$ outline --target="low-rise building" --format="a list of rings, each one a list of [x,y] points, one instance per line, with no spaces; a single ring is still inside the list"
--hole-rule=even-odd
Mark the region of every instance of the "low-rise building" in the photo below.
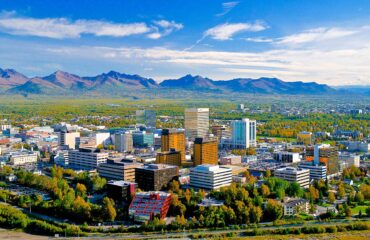
[[[289,216],[294,215],[300,213],[308,213],[309,211],[309,202],[305,199],[293,199],[291,200],[286,201],[288,202],[283,203],[284,211],[284,216]]]
[[[141,167],[142,165],[143,164],[127,159],[108,159],[106,163],[101,163],[98,167],[98,171],[99,175],[105,178],[115,180],[121,180],[131,182],[135,182],[135,171],[136,167]]]
[[[139,188],[144,191],[158,191],[165,187],[168,184],[179,176],[179,170],[178,166],[162,164],[151,164],[137,167],[135,171],[135,180],[138,184]]]
[[[39,152],[30,151],[26,150],[22,150],[20,151],[14,152],[10,152],[8,155],[8,157],[10,164],[16,166],[30,164],[36,163],[39,157]]]
[[[221,157],[220,161],[220,165],[236,165],[241,164],[242,160],[241,156],[237,155],[228,155],[230,156]]]
[[[285,152],[277,152],[273,153],[273,156],[274,160],[282,162],[295,163],[300,161],[299,154],[299,153],[292,152],[288,152],[284,151]]]
[[[136,222],[145,222],[151,220],[155,217],[159,217],[161,219],[165,218],[168,212],[171,202],[171,194],[163,192],[138,192],[135,196],[129,207],[129,214],[130,218]]]
[[[135,191],[137,184],[133,182],[121,181],[116,181],[112,180],[107,183],[107,194],[109,198],[120,201],[130,201],[132,197],[135,193]]]
[[[310,172],[310,180],[325,180],[327,176],[327,171],[326,166],[322,164],[318,165],[313,164],[313,162],[302,162],[298,164],[298,167],[301,169],[308,169]]]
[[[211,190],[218,189],[225,186],[229,186],[232,181],[232,170],[229,168],[221,167],[217,165],[199,165],[191,169],[190,170],[190,186],[194,188],[199,189]]]
[[[289,182],[297,182],[301,187],[306,188],[309,186],[310,176],[310,170],[306,169],[301,169],[290,167],[283,167],[285,168],[276,169],[274,173],[275,177],[276,177],[280,178]]]
[[[102,152],[98,149],[92,148],[81,148],[78,150],[71,150],[68,152],[69,158],[69,164],[73,167],[78,169],[89,170],[97,169],[98,166],[103,163],[106,163],[109,154],[106,152]]]

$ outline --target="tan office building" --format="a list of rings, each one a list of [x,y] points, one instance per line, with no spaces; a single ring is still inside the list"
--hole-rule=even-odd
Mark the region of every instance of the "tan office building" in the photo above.
[[[207,137],[209,132],[209,108],[188,108],[190,109],[185,109],[185,124],[184,122],[187,137],[192,140],[196,138],[197,137]]]

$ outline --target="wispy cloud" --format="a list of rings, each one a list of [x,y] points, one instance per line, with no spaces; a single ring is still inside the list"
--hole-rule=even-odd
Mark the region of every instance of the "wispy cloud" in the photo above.
[[[166,36],[170,34],[174,31],[180,30],[184,27],[183,24],[179,23],[174,22],[176,21],[159,20],[157,21],[153,21],[153,22],[155,25],[156,26],[152,28],[156,30],[146,36],[152,39],[158,39],[164,36]]]
[[[331,28],[319,27],[321,28],[310,29],[297,34],[289,35],[278,40],[277,43],[280,44],[291,45],[308,43],[334,39],[349,36],[358,33],[358,31],[349,29],[339,28]]]
[[[223,16],[230,12],[233,8],[237,6],[240,3],[237,1],[234,1],[230,2],[226,2],[222,3],[222,5],[223,11],[220,13],[216,14],[217,17]]]
[[[16,35],[33,36],[57,39],[74,38],[78,38],[85,34],[97,36],[124,37],[135,35],[146,34],[148,38],[156,39],[169,34],[176,30],[183,28],[183,25],[172,21],[162,20],[154,21],[154,25],[148,25],[142,22],[134,23],[116,23],[104,21],[79,19],[74,21],[64,18],[46,18],[40,19],[36,18],[20,17],[15,16],[15,14],[3,13],[0,17],[0,31],[5,32],[9,34]]]
[[[263,43],[270,43],[274,42],[274,39],[261,37],[256,37],[254,38],[245,38],[243,39],[250,42]]]
[[[211,28],[204,32],[204,36],[208,36],[214,39],[219,40],[230,40],[235,34],[246,31],[253,32],[257,32],[262,31],[268,28],[268,27],[264,22],[260,21],[256,21],[255,23],[225,23]]]

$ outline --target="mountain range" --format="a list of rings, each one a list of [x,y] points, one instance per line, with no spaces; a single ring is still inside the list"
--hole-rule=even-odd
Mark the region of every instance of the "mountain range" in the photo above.
[[[54,94],[61,95],[65,95],[77,93],[109,93],[113,95],[119,94],[125,92],[131,92],[148,90],[169,91],[173,89],[191,91],[201,91],[219,93],[237,92],[244,93],[269,94],[335,94],[339,91],[324,84],[320,84],[313,82],[303,82],[299,81],[293,82],[288,82],[275,78],[268,78],[264,77],[256,79],[246,78],[240,78],[229,80],[214,80],[200,76],[187,75],[177,79],[171,79],[165,80],[159,83],[152,79],[143,77],[138,75],[131,75],[112,71],[91,77],[83,77],[63,71],[57,71],[47,76],[29,78],[13,69],[0,69],[0,91],[3,93],[29,95],[29,94],[46,95]]]

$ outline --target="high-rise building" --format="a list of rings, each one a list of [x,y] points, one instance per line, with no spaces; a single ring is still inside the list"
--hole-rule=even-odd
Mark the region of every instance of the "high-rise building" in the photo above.
[[[94,134],[95,147],[99,146],[97,145],[101,145],[105,146],[111,142],[110,139],[110,133],[108,132],[98,132]]]
[[[209,130],[209,108],[188,108],[190,109],[185,109],[185,122],[184,127],[185,125],[186,134],[189,138],[193,140],[197,137],[202,137],[204,138],[208,136]]]
[[[180,152],[181,156],[181,161],[185,161],[185,146],[186,142],[185,138],[185,134],[183,130],[169,129],[164,129],[162,130],[161,141],[161,151],[163,152],[167,152],[171,150],[169,149],[175,149],[175,150]]]
[[[69,165],[71,165],[76,168],[86,170],[90,170],[97,169],[97,167],[101,164],[106,162],[108,158],[108,153],[106,152],[102,152],[98,149],[92,148],[81,148],[78,150],[71,150],[68,152],[69,160]]]
[[[218,189],[225,186],[229,186],[232,181],[232,169],[228,168],[221,167],[217,165],[198,165],[198,166],[190,169],[190,186],[194,188],[199,189],[211,190]]]
[[[162,164],[150,164],[141,167],[137,167],[135,173],[135,180],[138,184],[138,186],[141,190],[148,191],[159,191],[173,180],[179,177],[179,170],[178,166]]]
[[[250,147],[252,146],[256,146],[256,120],[251,120],[247,118],[245,118],[241,120],[236,120],[231,122],[232,130],[232,144],[233,148],[241,149],[245,149]]]
[[[327,167],[327,174],[330,175],[336,173],[338,173],[340,170],[339,160],[338,153],[337,149],[334,147],[332,147],[328,144],[317,144],[312,147],[311,146],[306,148],[306,161],[313,162],[314,165],[318,165],[323,164]]]
[[[157,127],[156,126],[156,114],[154,110],[137,110],[136,113],[136,120],[137,124],[143,124],[148,127],[153,128]]]
[[[128,133],[119,133],[114,135],[115,150],[121,152],[131,152],[133,149],[133,139],[132,134],[127,132]]]
[[[280,168],[275,170],[274,173],[275,177],[280,178],[289,182],[297,182],[301,187],[306,188],[309,186],[310,176],[310,170],[306,169],[299,169],[291,167],[283,167],[285,168]]]
[[[193,147],[194,166],[202,165],[204,164],[217,165],[218,163],[218,142],[216,138],[210,139],[199,138],[195,138],[194,144]]]
[[[170,151],[161,152],[157,153],[156,159],[156,163],[159,164],[164,164],[175,165],[180,167],[182,163],[181,156],[181,152],[174,149],[170,149]]]
[[[70,149],[75,149],[78,144],[79,144],[80,134],[79,132],[63,132],[63,131],[58,133],[58,145],[61,146],[66,146]]]
[[[134,147],[150,147],[154,145],[154,135],[155,134],[144,131],[137,131],[139,132],[135,132],[132,134],[133,138],[133,143]]]

